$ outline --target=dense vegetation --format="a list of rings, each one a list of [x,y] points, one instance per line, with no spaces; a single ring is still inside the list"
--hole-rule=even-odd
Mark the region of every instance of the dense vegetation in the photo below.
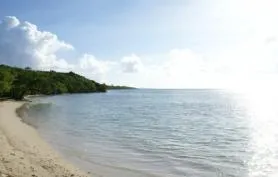
[[[107,90],[107,86],[88,79],[72,72],[67,73],[63,73],[52,71],[49,72],[45,71],[34,71],[27,67],[28,68],[23,69],[4,65],[0,65],[0,97],[8,97],[16,99],[22,99],[25,95],[29,95],[40,94],[49,95],[67,93],[79,93],[100,92],[104,92]]]
[[[120,86],[116,85],[118,86],[114,85],[107,85],[107,89],[109,90],[118,89],[116,90],[127,89],[134,89],[134,87],[122,86]]]

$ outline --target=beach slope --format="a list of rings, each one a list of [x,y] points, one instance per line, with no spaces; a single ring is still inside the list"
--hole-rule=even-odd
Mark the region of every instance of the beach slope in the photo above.
[[[34,177],[38,176],[39,177],[80,177],[87,176],[86,174],[80,171],[71,165],[62,160],[56,152],[52,150],[50,146],[40,138],[38,134],[34,128],[22,122],[15,112],[17,108],[21,107],[25,103],[21,102],[6,101],[4,102],[0,102],[0,177],[24,177],[29,176]]]

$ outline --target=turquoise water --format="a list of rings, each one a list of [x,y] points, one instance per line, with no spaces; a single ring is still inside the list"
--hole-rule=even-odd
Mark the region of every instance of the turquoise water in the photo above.
[[[24,118],[26,122],[32,124],[46,140],[66,158],[87,171],[101,176],[163,176],[178,177],[182,176],[195,177],[222,176],[249,177],[278,176],[278,116],[275,105],[278,105],[274,96],[270,94],[236,94],[231,92],[218,90],[139,90],[116,90],[98,94],[86,94],[66,95],[36,98],[28,112],[29,117]]]

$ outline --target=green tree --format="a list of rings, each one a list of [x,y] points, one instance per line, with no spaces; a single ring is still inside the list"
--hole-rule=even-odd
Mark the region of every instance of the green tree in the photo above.
[[[0,97],[9,96],[15,99],[23,99],[24,95],[33,94],[43,94],[47,95],[67,93],[83,93],[100,92],[104,92],[107,90],[107,86],[105,84],[101,84],[94,81],[86,78],[73,72],[64,73],[52,71],[48,72],[44,71],[35,71],[30,68],[20,69],[22,68],[11,67],[4,65],[0,65]]]
[[[9,72],[5,70],[0,70],[0,96],[5,96],[9,94],[11,90],[11,85],[13,78],[10,72]]]

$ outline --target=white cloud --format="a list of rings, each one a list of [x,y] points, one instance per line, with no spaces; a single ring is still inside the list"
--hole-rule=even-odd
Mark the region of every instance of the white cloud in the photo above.
[[[12,16],[7,16],[2,22],[3,27],[7,29],[13,28],[19,25],[20,23],[18,19],[16,17]]]
[[[224,51],[220,51],[215,55],[202,55],[189,49],[175,49],[171,50],[167,53],[161,54],[155,58],[155,57],[146,56],[141,58],[144,62],[144,70],[132,76],[119,75],[124,84],[131,83],[140,87],[167,88],[232,88],[256,86],[257,87],[266,84],[276,83],[278,78],[278,43],[276,40],[276,35],[272,35],[271,37],[251,40],[241,44],[235,48],[230,48]],[[157,61],[156,63],[148,64],[146,63],[151,60]]]
[[[68,64],[65,60],[57,56],[57,52],[64,50],[71,50],[74,48],[69,44],[68,44],[63,41],[59,40],[55,34],[48,32],[38,30],[37,26],[28,22],[20,22],[16,17],[10,16],[6,16],[0,25],[0,59],[1,63],[23,67],[28,66],[41,69],[65,69],[73,67]]]
[[[274,36],[270,36],[265,39],[265,44],[269,45],[268,44],[276,43],[277,42],[277,38]]]
[[[133,54],[130,56],[123,57],[123,59],[121,61],[122,68],[123,72],[128,73],[135,73],[140,71],[143,67],[143,65],[141,61],[140,57],[139,57],[134,54]]]
[[[177,48],[166,52],[162,52],[156,57],[132,54],[121,59],[112,61],[99,59],[93,55],[89,54],[84,54],[76,58],[75,62],[70,63],[59,56],[60,50],[73,51],[73,46],[59,39],[55,34],[48,32],[39,30],[36,25],[26,22],[21,22],[15,17],[8,16],[0,24],[0,62],[4,64],[13,65],[23,67],[29,66],[33,68],[47,70],[51,69],[61,71],[73,71],[100,82],[106,82],[116,84],[130,85],[142,87],[167,88],[198,88],[231,87],[247,85],[251,83],[257,83],[266,80],[270,83],[277,78],[278,72],[278,50],[277,33],[271,31],[268,33],[260,33],[254,38],[250,38],[242,40],[235,46],[226,47],[225,50],[214,50],[210,53],[197,52],[188,48]]]
[[[218,56],[215,57],[212,63],[211,63],[217,72],[222,73],[226,73],[244,75],[250,75],[265,74],[270,73],[277,74],[278,70],[277,71],[278,61],[278,44],[275,36],[270,36],[272,37],[263,38],[259,40],[254,40],[246,41],[240,45],[235,48],[228,49],[224,52],[219,52]]]
[[[204,65],[204,59],[201,55],[196,53],[189,49],[174,49],[170,51],[168,55],[168,59],[165,64],[166,69],[170,75],[177,75],[192,74],[202,72],[206,69]]]
[[[109,67],[114,63],[110,62],[107,62],[99,60],[96,59],[95,56],[89,54],[85,54],[78,60],[79,62],[75,69],[80,73],[81,73],[94,79],[98,81],[103,82],[105,81],[105,76],[108,71],[109,71]]]
[[[40,31],[37,26],[29,22],[20,22],[16,17],[12,16],[6,16],[0,24],[0,60],[1,64],[5,64],[15,66],[24,67],[28,66],[35,69],[50,70],[63,71],[65,72],[72,71],[83,74],[87,77],[94,79],[98,81],[102,81],[109,67],[109,62],[104,62],[97,60],[94,56],[89,54],[85,54],[77,59],[75,63],[69,63],[58,55],[59,52],[65,50],[74,50],[73,46],[65,42],[60,40],[55,34],[48,32],[44,31]]]
[[[116,82],[125,85],[132,85],[140,87],[165,88],[180,88],[193,87],[200,81],[200,77],[210,71],[205,66],[206,62],[203,56],[189,49],[173,49],[166,53],[159,55],[155,57],[148,56],[144,56],[140,58],[133,54],[132,57],[125,57],[125,62],[129,64],[128,67],[122,64],[123,60],[121,62],[121,66],[125,71],[124,73],[120,73],[114,72],[114,77],[121,78]],[[134,63],[138,64],[140,69],[134,69]],[[124,74],[128,71],[134,74]],[[142,61],[145,61],[143,66]]]

